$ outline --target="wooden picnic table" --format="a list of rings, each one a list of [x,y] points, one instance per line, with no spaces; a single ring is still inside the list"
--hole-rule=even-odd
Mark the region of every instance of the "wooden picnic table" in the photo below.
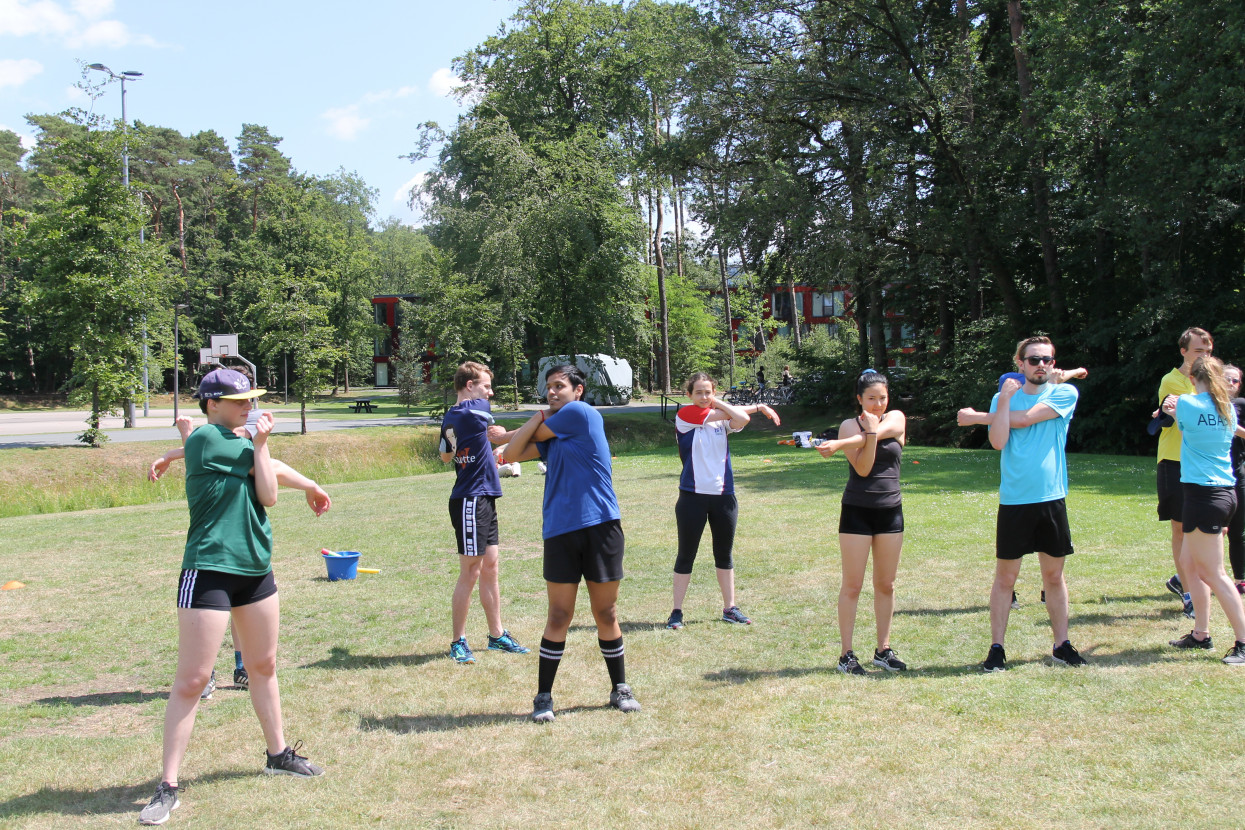
[[[375,408],[371,398],[358,398],[353,401],[351,405],[355,413],[360,413],[365,411],[368,413],[372,413]]]

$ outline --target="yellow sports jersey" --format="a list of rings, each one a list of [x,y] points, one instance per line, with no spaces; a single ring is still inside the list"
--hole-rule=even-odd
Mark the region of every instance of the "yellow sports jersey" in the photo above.
[[[1161,430],[1158,446],[1157,457],[1158,461],[1167,460],[1180,461],[1182,434],[1178,425],[1174,424]],[[1179,368],[1174,368],[1161,381],[1158,393],[1159,406],[1168,395],[1194,394],[1195,389],[1190,379],[1180,372]]]

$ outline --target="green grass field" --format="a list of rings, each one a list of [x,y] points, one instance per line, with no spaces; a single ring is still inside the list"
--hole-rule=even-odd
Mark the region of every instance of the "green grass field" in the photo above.
[[[616,438],[615,476],[629,548],[620,608],[626,638],[628,678],[645,710],[627,717],[607,707],[608,682],[583,594],[554,692],[556,724],[529,723],[537,659],[485,651],[483,614],[474,606],[467,631],[478,662],[465,668],[448,660],[449,596],[458,570],[446,509],[450,473],[335,484],[333,510],[317,521],[292,492],[274,508],[275,569],[283,604],[281,678],[288,736],[329,772],[308,781],[261,776],[263,742],[245,692],[224,686],[203,706],[183,769],[184,801],[168,826],[633,827],[659,828],[742,827],[1236,827],[1244,674],[1218,662],[1232,639],[1220,612],[1213,614],[1214,653],[1175,653],[1165,642],[1189,628],[1162,582],[1172,572],[1166,528],[1154,519],[1150,459],[1073,455],[1069,508],[1077,554],[1068,562],[1073,641],[1091,662],[1083,671],[1053,666],[1036,562],[1025,563],[1007,643],[1012,671],[992,676],[976,671],[989,645],[987,601],[992,572],[998,456],[991,452],[909,447],[904,464],[906,535],[892,642],[913,669],[904,675],[843,676],[836,671],[837,507],[846,474],[845,461],[774,444],[779,432],[754,427],[732,439],[741,513],[736,548],[739,603],[756,623],[744,628],[717,622],[720,604],[706,539],[685,607],[686,629],[667,632],[678,464],[673,447]],[[21,579],[28,587],[0,593],[0,823],[7,827],[131,826],[158,779],[163,710],[175,663],[175,584],[186,523],[184,502],[0,519],[0,580]],[[521,478],[502,482],[503,621],[523,643],[537,646],[546,609],[540,567],[540,478],[528,463]],[[380,574],[329,583],[319,548],[357,549]],[[857,652],[873,647],[871,600],[867,583],[857,624]]]

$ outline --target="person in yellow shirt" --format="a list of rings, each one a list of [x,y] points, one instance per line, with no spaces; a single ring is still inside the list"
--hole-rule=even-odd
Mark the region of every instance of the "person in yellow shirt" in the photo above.
[[[1183,572],[1180,555],[1183,539],[1183,492],[1180,480],[1182,435],[1179,425],[1167,418],[1160,434],[1157,455],[1157,512],[1160,521],[1169,521],[1171,528],[1171,547],[1177,573],[1167,581],[1166,588],[1182,600],[1185,617],[1193,618],[1193,606],[1186,588],[1190,575]],[[1161,410],[1165,401],[1186,394],[1194,394],[1195,390],[1190,375],[1193,363],[1200,357],[1213,353],[1213,337],[1203,328],[1192,327],[1183,332],[1178,341],[1183,363],[1162,378],[1158,392],[1159,411],[1154,412],[1155,418],[1162,418]]]

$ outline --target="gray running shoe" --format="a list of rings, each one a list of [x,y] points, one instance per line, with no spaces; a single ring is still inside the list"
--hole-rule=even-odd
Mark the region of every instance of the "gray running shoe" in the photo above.
[[[629,685],[625,683],[618,683],[610,695],[609,701],[611,706],[625,713],[640,711],[641,707],[637,700],[633,697],[631,689]]]
[[[534,722],[544,723],[551,722],[555,720],[551,693],[543,692],[537,694],[534,699],[533,706],[533,712],[531,717]]]
[[[671,613],[666,624],[666,629],[677,630],[684,628],[683,613],[681,609],[674,609]]]
[[[165,823],[169,818],[171,811],[179,807],[178,789],[162,781],[150,801],[140,812],[139,823],[143,825],[159,825]]]
[[[303,746],[300,740],[293,747],[287,746],[282,752],[275,755],[266,755],[267,760],[264,771],[267,774],[291,775],[301,777],[313,777],[324,774],[324,769],[312,763],[304,756],[299,755],[297,751]]]
[[[1223,663],[1236,666],[1245,665],[1245,642],[1239,641],[1235,641],[1234,645],[1230,651],[1222,659]]]
[[[738,606],[732,606],[723,611],[722,617],[723,621],[730,623],[752,625],[752,620],[742,613]]]
[[[1012,610],[1020,610],[1020,605],[1017,595],[1015,591],[1012,592],[1011,607]]]
[[[216,683],[215,672],[213,670],[201,694],[200,699],[205,700],[211,699],[216,688]]]

